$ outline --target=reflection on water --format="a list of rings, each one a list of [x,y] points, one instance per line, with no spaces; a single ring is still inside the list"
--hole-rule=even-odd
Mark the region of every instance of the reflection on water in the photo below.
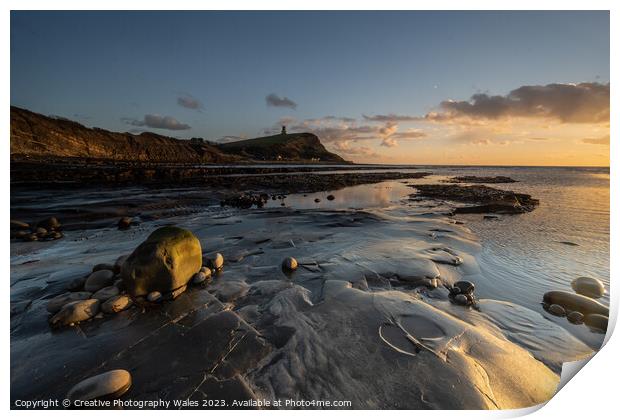
[[[581,326],[574,326],[565,319],[552,316],[543,311],[540,304],[543,294],[550,290],[571,290],[570,282],[578,276],[590,276],[600,279],[606,286],[607,292],[599,301],[609,306],[609,202],[609,168],[546,168],[428,167],[436,175],[423,179],[410,180],[411,184],[436,183],[456,175],[507,176],[520,181],[512,184],[498,184],[493,187],[527,193],[540,200],[540,206],[534,212],[514,216],[506,215],[493,220],[485,220],[482,215],[460,215],[459,219],[464,221],[481,240],[483,250],[477,256],[481,271],[480,277],[475,280],[480,297],[509,301],[539,312],[568,329],[583,341],[593,345],[601,339]],[[430,201],[407,203],[407,197],[415,191],[406,185],[407,180],[382,182],[378,184],[356,186],[337,191],[304,195],[299,194],[288,196],[284,200],[270,201],[269,207],[284,205],[300,209],[369,209],[405,205],[415,212],[448,209]],[[330,193],[336,197],[332,202],[325,199]],[[314,203],[316,197],[320,202]]]

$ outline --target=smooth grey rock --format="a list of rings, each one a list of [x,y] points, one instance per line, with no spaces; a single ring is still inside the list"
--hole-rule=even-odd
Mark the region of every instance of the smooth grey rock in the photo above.
[[[571,286],[576,293],[592,298],[597,299],[603,296],[605,292],[605,287],[603,283],[599,280],[594,278],[586,277],[580,277],[572,281]]]
[[[607,317],[609,314],[609,308],[590,298],[582,295],[563,291],[549,291],[543,297],[543,302],[550,304],[557,304],[563,307],[567,311],[578,311],[585,315],[590,314],[599,314]]]
[[[607,331],[608,323],[608,317],[598,314],[589,314],[584,316],[584,323],[591,328],[599,332],[605,333]]]
[[[103,288],[111,285],[113,281],[114,275],[113,271],[107,270],[100,270],[92,273],[86,280],[84,286],[84,291],[95,292]]]
[[[87,320],[95,316],[99,312],[100,306],[100,301],[96,299],[88,299],[84,300],[71,302],[63,306],[59,312],[50,319],[50,324],[53,326],[62,326],[69,325]]]
[[[120,294],[120,290],[115,286],[110,286],[103,288],[98,291],[92,295],[92,298],[97,299],[101,301],[105,301],[111,298]]]
[[[59,311],[62,307],[68,303],[76,301],[85,300],[91,298],[92,293],[88,292],[74,292],[70,293],[68,292],[55,297],[48,301],[46,307],[47,311],[53,314]]]
[[[193,276],[192,281],[193,284],[202,284],[206,281],[207,277],[207,276],[205,273],[205,272],[200,271]]]
[[[75,385],[67,394],[66,398],[72,402],[79,401],[86,401],[96,399],[108,399],[117,398],[124,394],[131,387],[132,381],[131,375],[128,371],[121,369],[117,369],[94,376],[84,380]]]
[[[576,311],[572,311],[567,314],[567,317],[568,321],[574,324],[582,324],[584,321],[584,315],[581,313]]]
[[[71,280],[68,284],[66,288],[70,291],[74,292],[83,290],[85,285],[86,277],[82,277]]]
[[[552,304],[548,307],[548,311],[552,314],[556,316],[563,317],[567,314],[566,313],[565,309],[561,306],[557,304]]]
[[[467,306],[469,303],[468,297],[463,294],[459,294],[454,297],[454,301],[458,304],[460,305]]]

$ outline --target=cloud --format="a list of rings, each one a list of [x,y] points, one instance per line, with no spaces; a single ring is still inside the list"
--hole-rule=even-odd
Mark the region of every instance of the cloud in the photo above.
[[[292,109],[296,109],[297,105],[294,101],[286,97],[280,97],[273,93],[266,96],[266,102],[268,106],[288,108]]]
[[[311,132],[317,135],[323,143],[337,145],[341,146],[346,145],[352,150],[350,146],[351,142],[357,142],[377,140],[381,140],[380,145],[386,147],[395,147],[399,145],[398,140],[406,140],[417,139],[425,137],[425,133],[415,129],[409,129],[405,131],[399,132],[399,127],[397,122],[393,121],[386,121],[381,124],[358,124],[356,119],[347,117],[342,117],[328,116],[320,118],[307,119],[300,121],[292,117],[287,116],[280,119],[278,123],[271,128],[264,130],[264,134],[268,135],[278,131],[282,125],[287,126],[289,132]]]
[[[564,123],[602,123],[609,122],[610,114],[610,85],[597,83],[580,83],[578,84],[555,84],[527,86],[522,86],[512,91],[506,96],[496,95],[492,96],[482,93],[473,95],[469,101],[456,101],[450,100],[441,102],[439,111],[429,113],[422,119],[434,122],[474,122],[482,120],[497,120],[517,117],[526,118],[542,118],[554,120]]]
[[[582,142],[587,144],[602,145],[609,145],[610,143],[610,135],[600,137],[596,138],[588,138],[582,139]]]
[[[192,128],[188,125],[180,122],[174,118],[169,116],[162,116],[154,114],[146,114],[143,120],[132,119],[128,118],[122,118],[122,121],[130,125],[138,127],[145,127],[161,129],[174,130],[186,130]]]
[[[177,99],[177,104],[182,107],[189,109],[196,110],[200,111],[200,110],[204,109],[203,105],[199,100],[188,94],[180,96]]]
[[[347,140],[338,141],[333,144],[333,148],[335,152],[351,156],[371,158],[379,158],[382,156],[373,149],[367,146],[353,146],[351,142]]]
[[[366,115],[363,115],[364,120],[370,121],[381,122],[404,122],[419,121],[421,117],[404,115],[390,114],[382,115],[378,115],[374,115],[370,116]]]

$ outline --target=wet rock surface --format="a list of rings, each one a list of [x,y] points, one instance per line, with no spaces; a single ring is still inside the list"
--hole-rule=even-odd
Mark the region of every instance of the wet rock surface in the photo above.
[[[50,247],[36,256],[39,261],[22,265],[33,257],[12,256],[12,297],[17,313],[11,317],[11,398],[63,398],[73,386],[88,378],[119,368],[131,373],[132,385],[121,398],[140,400],[167,399],[277,399],[351,399],[354,408],[495,408],[522,407],[546,401],[555,391],[562,362],[588,356],[593,350],[539,313],[514,304],[485,299],[480,270],[474,257],[482,248],[467,226],[448,217],[396,211],[262,209],[253,213],[217,207],[217,211],[146,221],[128,231],[118,231],[112,223],[87,242],[63,242],[62,251]],[[100,302],[101,315],[51,331],[45,306],[50,297],[66,293],[68,283],[89,273],[96,264],[113,261],[137,248],[155,229],[174,222],[189,229],[201,243],[203,259],[190,278],[209,272],[210,281],[191,283],[172,301],[161,293],[155,304],[144,299],[119,312],[109,313]],[[468,284],[475,284],[477,310],[450,302],[450,287],[474,295]],[[225,263],[217,271],[201,267],[219,253]],[[289,274],[282,270],[282,261],[294,254],[298,268]]]
[[[518,214],[532,211],[538,206],[539,201],[526,194],[518,193],[511,191],[505,191],[482,185],[466,186],[440,184],[432,185],[429,184],[425,185],[411,185],[418,191],[416,195],[437,199],[448,200],[463,203],[477,203],[473,206],[456,207],[454,212],[462,214],[469,213],[485,213]]]
[[[509,177],[501,176],[486,177],[476,176],[458,176],[449,178],[446,182],[453,183],[480,183],[484,184],[505,183],[514,183],[519,181],[513,179]]]

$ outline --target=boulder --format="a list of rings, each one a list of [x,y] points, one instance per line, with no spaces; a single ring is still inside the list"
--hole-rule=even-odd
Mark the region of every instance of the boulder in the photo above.
[[[96,271],[89,275],[84,284],[84,290],[90,292],[95,292],[105,287],[109,286],[113,283],[114,273],[110,270],[105,269]]]
[[[79,277],[81,278],[76,278],[68,282],[67,287],[68,290],[74,292],[79,291],[84,289],[85,281],[86,281],[86,277]]]
[[[131,374],[127,371],[122,369],[117,369],[100,374],[86,379],[80,382],[70,389],[66,397],[70,402],[81,401],[86,401],[96,399],[110,399],[117,398],[124,394],[131,386],[132,382]]]
[[[571,286],[576,293],[592,298],[597,299],[603,296],[605,292],[605,288],[603,283],[599,280],[594,278],[586,277],[580,277],[572,281]]]
[[[110,298],[104,302],[101,306],[101,310],[106,313],[115,313],[120,312],[127,309],[132,306],[132,301],[129,296],[125,295],[119,295]]]
[[[199,240],[188,230],[172,226],[166,226],[155,231],[127,257],[121,268],[124,289],[133,296],[142,296],[154,291],[165,292],[177,289],[187,284],[195,273],[200,270],[202,261],[202,252]]]
[[[60,311],[50,319],[50,324],[53,326],[62,326],[69,325],[87,320],[95,316],[99,312],[100,302],[96,299],[86,299],[88,300],[75,301],[64,305]]]

